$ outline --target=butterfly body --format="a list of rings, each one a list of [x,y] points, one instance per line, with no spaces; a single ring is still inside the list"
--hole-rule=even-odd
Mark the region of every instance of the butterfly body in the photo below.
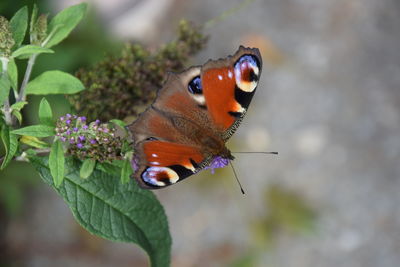
[[[241,47],[233,56],[215,61],[211,60],[201,66],[192,67],[178,74],[170,73],[164,86],[160,89],[154,102],[134,123],[128,126],[134,141],[135,156],[132,163],[134,170],[134,177],[142,188],[158,189],[175,183],[206,168],[214,159],[219,158],[231,160],[233,156],[225,144],[226,142],[236,130],[245,114],[256,88],[261,71],[261,58],[258,49]]]

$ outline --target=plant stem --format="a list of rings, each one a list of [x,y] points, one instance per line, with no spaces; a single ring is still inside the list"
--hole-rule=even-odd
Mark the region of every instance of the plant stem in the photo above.
[[[32,70],[34,64],[38,54],[33,54],[29,59],[27,67],[22,84],[20,90],[19,95],[17,99],[17,102],[26,100],[26,97],[25,90],[30,78]]]
[[[11,125],[12,123],[11,112],[10,108],[9,97],[7,96],[4,102],[3,112],[4,112],[5,117],[5,121],[7,125]],[[2,75],[8,75],[8,65],[9,59],[5,57],[1,57],[0,59],[2,64]]]
[[[27,162],[29,161],[27,157],[27,153],[25,151],[23,152],[22,152],[20,156],[18,156],[14,157],[14,160],[23,162]],[[49,148],[46,148],[42,149],[34,149],[34,150],[36,153],[36,155],[40,155],[41,156],[49,154],[51,149]],[[1,165],[4,160],[5,156],[4,156],[0,158],[0,163]]]

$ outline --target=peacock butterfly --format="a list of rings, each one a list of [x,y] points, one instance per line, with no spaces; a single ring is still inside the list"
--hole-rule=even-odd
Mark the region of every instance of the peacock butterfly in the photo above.
[[[261,74],[262,60],[258,48],[246,48],[241,45],[235,54],[224,59],[210,60],[202,66],[191,67],[180,73],[170,73],[163,87],[159,90],[155,101],[132,124],[126,127],[133,137],[135,155],[132,161],[134,172],[133,176],[142,188],[157,189],[176,183],[204,169],[216,166],[225,165],[234,158],[225,143],[235,132],[243,118],[254,94]]]

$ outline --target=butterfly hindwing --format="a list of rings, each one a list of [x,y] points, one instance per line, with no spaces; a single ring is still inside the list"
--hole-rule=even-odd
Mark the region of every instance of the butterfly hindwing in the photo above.
[[[145,188],[155,189],[167,186],[175,183],[197,172],[201,163],[204,161],[204,157],[197,148],[186,145],[175,143],[156,140],[150,140],[148,141],[144,141],[138,144],[136,153],[143,153],[145,157],[137,160],[138,168],[135,173],[134,176],[141,186]]]

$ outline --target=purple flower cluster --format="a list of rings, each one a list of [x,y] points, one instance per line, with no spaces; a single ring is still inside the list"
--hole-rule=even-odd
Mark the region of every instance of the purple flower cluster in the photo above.
[[[229,163],[229,159],[224,158],[219,156],[217,156],[211,161],[210,165],[205,167],[204,169],[211,169],[211,173],[214,174],[216,168],[221,168],[226,167]]]
[[[122,144],[121,139],[115,135],[115,129],[106,123],[102,123],[98,120],[87,124],[86,117],[79,117],[75,115],[67,114],[58,119],[56,125],[56,136],[63,142],[68,143],[68,153],[82,159],[91,158],[101,162],[106,161],[110,161],[122,158],[121,152]]]

